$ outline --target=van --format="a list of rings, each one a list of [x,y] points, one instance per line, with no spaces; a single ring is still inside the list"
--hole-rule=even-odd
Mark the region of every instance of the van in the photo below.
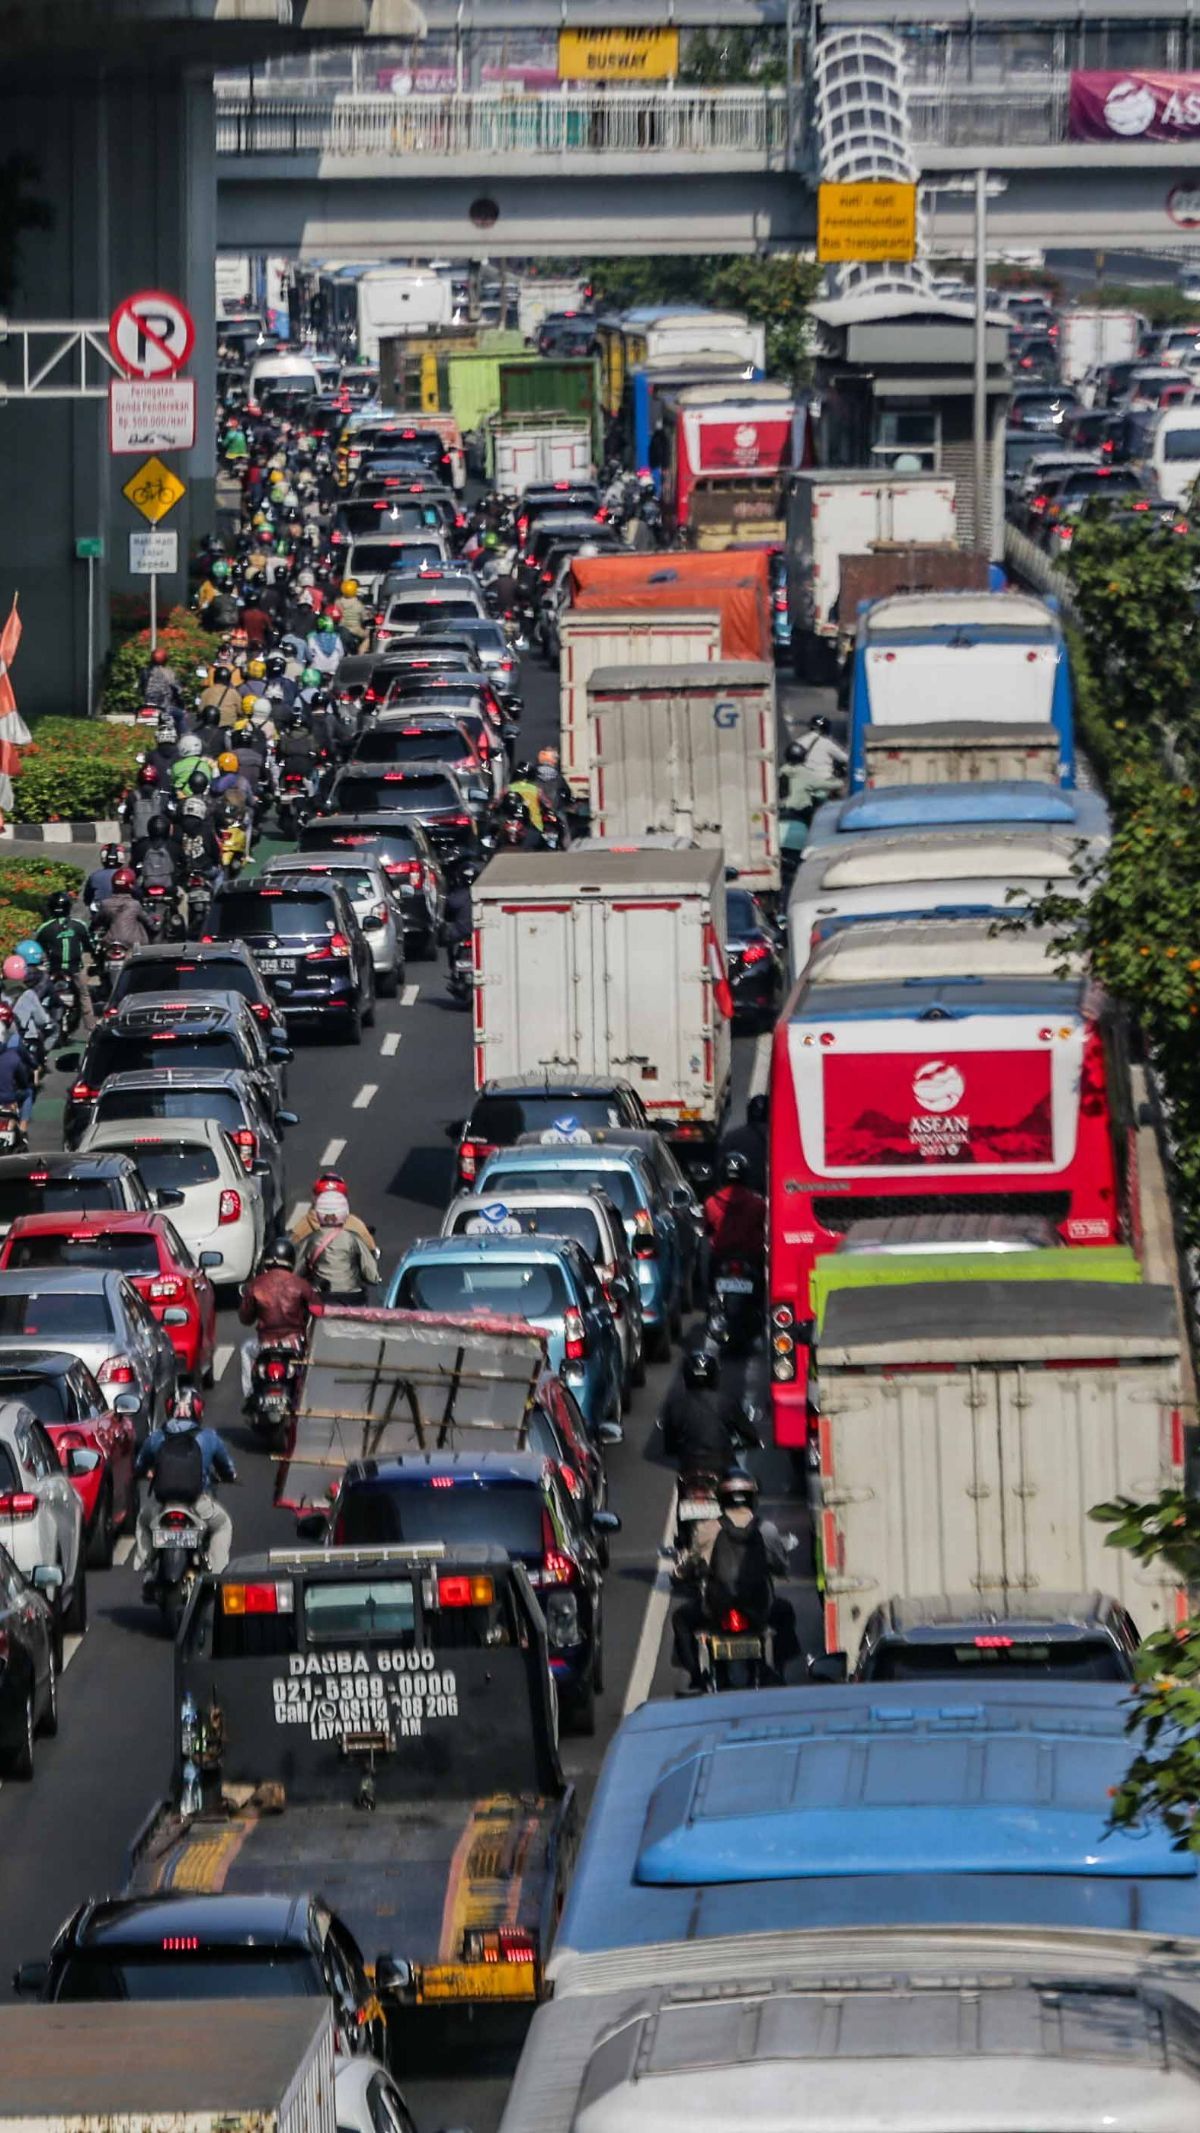
[[[1182,509],[1188,505],[1193,487],[1200,474],[1200,407],[1186,405],[1164,409],[1154,426],[1150,440],[1146,470],[1151,472],[1165,501]]]
[[[320,393],[322,386],[320,375],[314,361],[308,356],[271,350],[257,357],[250,367],[247,388],[249,401],[258,401],[261,389],[269,385],[294,385],[309,384],[313,395]]]

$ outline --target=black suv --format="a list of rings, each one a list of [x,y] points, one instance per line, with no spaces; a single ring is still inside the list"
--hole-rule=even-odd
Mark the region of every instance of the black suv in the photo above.
[[[363,1027],[374,1025],[376,1004],[372,953],[347,897],[337,883],[313,880],[294,885],[227,884],[215,896],[208,919],[214,938],[245,941],[284,1019],[338,1023],[349,1043],[360,1043]]]
[[[412,819],[388,814],[357,816],[324,815],[301,827],[298,838],[298,852],[336,849],[362,853],[364,858],[377,858],[399,903],[404,927],[406,953],[417,959],[435,953],[445,898],[445,882],[437,856],[424,829]]]
[[[330,790],[327,805],[328,813],[393,813],[419,821],[443,860],[476,855],[478,847],[475,817],[465,791],[452,768],[440,764],[412,768],[392,768],[384,764],[358,760],[339,771]]]
[[[119,967],[107,1005],[110,1013],[135,994],[231,993],[245,1000],[271,1042],[286,1043],[286,1033],[277,1009],[249,950],[241,941],[223,940],[215,942],[155,943],[135,951]]]
[[[265,1104],[274,1107],[283,1097],[279,1070],[291,1056],[289,1046],[273,1041],[241,999],[220,1000],[210,995],[183,996],[161,994],[134,995],[112,1019],[106,1017],[89,1037],[84,1054],[60,1054],[59,1065],[78,1074],[69,1091],[64,1110],[64,1138],[68,1147],[77,1141],[91,1119],[100,1088],[110,1075],[184,1067],[242,1070],[259,1087]]]

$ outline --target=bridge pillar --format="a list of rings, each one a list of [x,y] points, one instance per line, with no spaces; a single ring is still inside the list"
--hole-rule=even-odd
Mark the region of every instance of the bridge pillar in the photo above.
[[[197,442],[192,453],[164,455],[188,483],[188,494],[165,523],[179,533],[180,576],[160,583],[160,598],[183,599],[190,541],[211,523],[213,496],[214,273],[216,193],[211,79],[182,72],[156,73],[120,71],[104,78],[29,79],[0,93],[0,132],[5,154],[25,155],[38,174],[27,190],[49,207],[53,226],[21,235],[13,321],[105,319],[120,297],[149,286],[181,295],[196,319],[197,342],[189,369],[198,383]],[[128,572],[128,534],[145,524],[120,493],[139,460],[109,455],[107,407],[104,400],[27,399],[0,404],[0,453],[4,507],[0,514],[0,610],[18,590],[26,628],[16,685],[24,711],[82,712],[93,697],[95,678],[88,670],[87,564],[75,559],[75,538],[99,534],[105,558],[95,569],[94,653],[98,664],[108,647],[111,595],[149,589]],[[11,385],[19,369],[11,346],[0,350],[0,375]]]

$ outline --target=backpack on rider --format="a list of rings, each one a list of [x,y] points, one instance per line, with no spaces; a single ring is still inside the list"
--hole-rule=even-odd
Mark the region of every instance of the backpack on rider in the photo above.
[[[150,1490],[159,1504],[194,1505],[204,1493],[204,1462],[202,1449],[195,1431],[175,1432],[167,1431],[156,1456]]]

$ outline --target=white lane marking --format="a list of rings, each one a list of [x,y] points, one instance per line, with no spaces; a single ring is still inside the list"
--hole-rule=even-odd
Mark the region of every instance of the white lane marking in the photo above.
[[[61,1672],[65,1673],[84,1642],[82,1635],[66,1635],[63,1641],[63,1654]]]
[[[622,1710],[623,1717],[648,1699],[652,1686],[671,1594],[669,1562],[660,1559],[649,1596]],[[673,1544],[676,1504],[673,1487],[660,1546],[664,1548]]]
[[[368,1107],[378,1090],[378,1085],[372,1084],[365,1084],[359,1090],[353,1100],[352,1108],[362,1110]]]
[[[381,1054],[385,1057],[394,1057],[398,1051],[401,1040],[400,1032],[391,1032],[383,1038],[381,1046]]]
[[[214,1382],[220,1382],[233,1357],[234,1349],[231,1344],[221,1344],[215,1348],[213,1362],[213,1374]]]
[[[322,1168],[328,1168],[336,1163],[344,1151],[346,1144],[345,1139],[335,1138],[328,1142],[320,1159]]]
[[[311,1204],[308,1199],[296,1201],[287,1218],[286,1226],[289,1231],[294,1228],[301,1219],[309,1210]]]
[[[768,1086],[773,1035],[772,1030],[761,1034],[756,1043],[753,1068],[749,1092],[750,1097],[766,1093]]]
[[[419,995],[420,988],[417,982],[409,982],[403,988],[400,994],[400,1005],[407,1008],[414,1005]]]
[[[114,1566],[123,1567],[131,1557],[135,1546],[135,1538],[133,1534],[125,1534],[115,1544],[113,1554]]]

